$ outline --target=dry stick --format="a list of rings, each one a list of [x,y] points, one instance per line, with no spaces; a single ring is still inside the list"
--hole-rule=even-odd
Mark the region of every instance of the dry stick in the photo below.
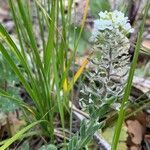
[[[65,138],[65,139],[69,140],[69,137],[64,136],[63,131],[57,130],[59,129],[54,129],[54,134],[59,137],[61,138]]]
[[[133,25],[133,24],[136,20],[137,15],[141,4],[141,0],[136,0],[138,1],[131,0],[129,3],[130,7],[128,16],[130,21],[130,24]]]
[[[97,132],[95,132],[95,135],[94,133],[93,137],[96,141],[99,146],[99,149],[102,150],[110,150],[111,148],[110,144]],[[71,101],[70,104],[70,108],[72,105],[72,109],[75,116],[81,121],[85,119],[89,120],[88,119],[90,118],[88,114],[82,111],[77,108],[76,107],[75,105],[71,104]]]

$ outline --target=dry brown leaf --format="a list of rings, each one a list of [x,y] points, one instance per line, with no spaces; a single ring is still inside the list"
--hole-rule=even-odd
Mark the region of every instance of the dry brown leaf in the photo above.
[[[147,19],[145,23],[147,26],[150,25],[150,19]]]
[[[137,145],[140,145],[142,141],[142,139],[144,132],[144,127],[138,122],[140,121],[134,120],[127,120],[126,122],[128,130],[128,133],[130,137],[132,142]]]
[[[26,124],[24,120],[19,120],[16,115],[15,113],[9,113],[8,117],[11,130],[11,134],[14,135],[20,128],[21,127],[25,125]]]
[[[1,8],[0,9],[0,22],[1,22],[6,18],[8,18],[8,11]]]
[[[142,43],[143,47],[150,49],[150,40],[144,40]]]

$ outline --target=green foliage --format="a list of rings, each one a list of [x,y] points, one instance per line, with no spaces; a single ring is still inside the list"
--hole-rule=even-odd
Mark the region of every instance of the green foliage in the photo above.
[[[81,124],[80,130],[76,135],[72,137],[68,145],[68,150],[79,150],[86,146],[90,141],[91,141],[92,137],[96,131],[102,127],[102,123],[99,123],[95,120],[88,121],[84,120],[83,120]]]
[[[4,90],[8,92],[14,97],[19,97],[19,89],[16,87],[15,86],[16,83],[18,83],[18,81],[14,73],[7,62],[5,61],[7,60],[3,59],[1,53],[0,56],[0,71],[1,69],[0,74],[0,87]],[[4,112],[8,112],[13,111],[18,108],[18,106],[8,98],[5,98],[0,96],[0,110]]]
[[[89,144],[90,140],[91,141],[94,134],[94,133],[103,127],[104,123],[103,121],[101,122],[98,121],[101,120],[104,116],[105,118],[105,116],[109,110],[111,104],[112,104],[114,100],[113,96],[112,98],[108,99],[106,103],[100,107],[95,107],[95,105],[89,105],[89,110],[90,118],[91,119],[87,120],[86,119],[81,122],[79,133],[78,131],[71,139],[69,143],[68,148],[70,150],[79,150]]]
[[[12,137],[9,139],[5,141],[7,142],[4,142],[3,146],[0,147],[0,150],[4,150],[10,146],[11,144],[17,140],[22,138],[25,133],[36,125],[44,121],[38,121],[33,123],[32,123],[21,130]]]
[[[11,112],[19,108],[18,107],[18,106],[10,100],[5,98],[1,98],[0,103],[0,110],[4,112]]]
[[[120,136],[119,145],[118,143],[118,148],[116,149],[121,150],[119,149],[126,150],[127,148],[126,143],[128,136],[127,131],[127,127],[124,125],[122,128]],[[115,127],[115,125],[114,125],[110,127],[109,127],[105,130],[102,132],[102,135],[110,144],[111,145],[114,133]]]
[[[57,150],[57,147],[54,145],[50,144],[48,145],[44,145],[38,150]]]
[[[139,32],[137,41],[134,55],[131,66],[128,78],[127,85],[126,85],[123,98],[122,103],[120,108],[118,120],[116,126],[114,135],[112,145],[112,150],[116,150],[117,148],[118,142],[119,144],[119,139],[121,131],[122,125],[124,120],[125,114],[125,110],[126,104],[128,101],[131,90],[132,82],[134,74],[134,73],[136,66],[139,53],[140,49],[140,47],[142,40],[142,35],[144,30],[144,26],[146,18],[150,5],[150,4],[149,0],[148,0],[146,5],[145,8],[144,16],[141,24],[140,32]]]
[[[81,35],[78,47],[78,52],[79,54],[83,54],[85,50],[86,48],[87,50],[88,44],[88,40],[90,37],[90,32],[85,30],[84,29]],[[70,38],[69,42],[70,40],[69,44],[69,48],[72,49],[74,48],[74,42],[77,38],[79,35],[79,33],[81,29],[81,27],[79,27],[71,26],[70,29]]]
[[[0,26],[0,52],[2,56],[7,62],[26,91],[29,95],[33,103],[33,107],[20,101],[16,96],[10,96],[9,90],[7,91],[0,90],[0,95],[6,98],[10,98],[10,99],[18,104],[22,107],[31,112],[33,116],[31,122],[43,119],[47,121],[48,125],[44,122],[40,122],[40,123],[44,136],[48,136],[51,140],[52,143],[54,139],[54,121],[56,116],[60,115],[60,124],[64,132],[65,124],[65,114],[69,113],[69,93],[65,91],[64,86],[64,80],[68,78],[68,72],[73,62],[74,58],[82,33],[86,17],[88,8],[88,0],[86,3],[86,10],[84,13],[83,21],[76,40],[74,42],[74,49],[71,55],[68,55],[69,45],[69,39],[70,23],[72,3],[70,0],[68,10],[68,16],[64,16],[64,2],[61,0],[51,1],[47,0],[43,2],[43,1],[36,0],[32,3],[29,1],[20,0],[18,1],[12,0],[8,0],[9,4],[15,24],[19,45],[16,42],[8,33],[1,23]],[[21,137],[23,133],[28,128],[26,127],[18,133],[14,137],[4,144],[2,148],[7,147],[13,142]],[[21,68],[17,65],[19,64]]]
[[[42,135],[49,138],[52,144],[42,146],[40,150],[51,149],[57,149],[54,144],[54,133],[55,129],[54,122],[59,115],[64,138],[65,140],[65,126],[66,116],[70,115],[69,100],[71,94],[67,91],[65,83],[68,81],[70,68],[74,61],[75,54],[79,45],[79,50],[85,49],[86,43],[89,33],[83,32],[83,29],[86,18],[88,7],[88,0],[87,0],[82,22],[81,27],[71,26],[71,10],[73,1],[69,1],[68,12],[66,17],[64,13],[64,4],[63,0],[56,0],[52,1],[48,0],[43,1],[39,0],[34,0],[33,2],[21,0],[9,0],[9,3],[15,24],[19,45],[15,41],[8,33],[1,23],[0,26],[0,59],[6,59],[1,61],[0,65],[0,69],[3,68],[0,73],[2,86],[0,90],[0,107],[7,111],[14,110],[17,105],[12,105],[9,107],[10,100],[31,112],[33,116],[31,122],[35,122],[24,128],[11,138],[4,142],[0,150],[3,150],[7,148],[14,142],[25,137],[25,133],[39,123],[42,130]],[[98,122],[104,118],[115,100],[122,97],[122,93],[124,89],[126,76],[128,70],[129,56],[126,54],[129,47],[129,42],[125,35],[117,30],[110,31],[106,30],[101,32],[94,44],[95,53],[90,61],[95,70],[86,74],[86,76],[89,82],[89,85],[83,85],[82,94],[83,92],[81,103],[85,103],[86,109],[90,115],[90,119],[82,121],[79,131],[72,137],[68,144],[64,139],[64,145],[67,145],[67,150],[78,150],[86,147],[91,140],[95,132],[103,127],[103,122]],[[125,104],[128,100],[131,89],[131,85],[140,46],[144,22],[143,20],[142,28],[137,42],[136,51],[132,65],[121,108],[117,125],[112,143],[112,149],[116,150],[119,139],[122,124],[124,117],[124,112]],[[33,104],[33,106],[23,103],[18,97],[17,90],[11,87],[12,82],[19,80],[29,95]],[[100,11],[110,10],[110,5],[108,0],[96,0],[94,1],[90,1],[90,10],[92,15],[96,14]],[[108,22],[104,22],[108,25],[108,29],[110,29]],[[28,146],[23,148],[28,150]],[[69,48],[73,49],[70,53]],[[21,68],[17,65],[21,65]]]
[[[110,5],[109,0],[90,0],[90,13],[91,15],[96,17],[97,18],[98,17],[98,13],[101,11],[110,11],[111,10],[111,6]]]
[[[67,46],[65,34],[67,34],[64,24],[62,20],[63,28],[61,33],[62,38],[56,39],[58,33],[57,28],[59,28],[54,26],[57,22],[56,18],[61,10],[55,15],[55,9],[59,4],[55,2],[52,2],[52,6],[47,0],[47,4],[52,7],[50,15],[46,16],[45,13],[48,14],[46,8],[47,5],[43,6],[39,1],[35,1],[32,7],[28,2],[24,4],[24,1],[17,1],[17,3],[14,3],[13,0],[9,0],[9,4],[12,11],[13,17],[16,25],[16,29],[20,46],[19,48],[1,24],[0,25],[0,35],[2,40],[0,44],[1,52],[4,58],[5,58],[31,98],[36,108],[34,113],[37,120],[44,118],[50,122],[50,129],[44,129],[50,132],[51,137],[53,134],[54,126],[53,128],[54,111],[52,111],[52,108],[57,106],[57,110],[59,110],[61,118],[62,126],[64,126],[64,106],[68,107],[67,104],[67,98],[63,98],[61,95],[63,83],[61,80],[66,76],[62,77],[64,73],[64,65],[66,65],[67,50]],[[39,27],[41,34],[37,38],[36,32],[32,23],[33,19],[32,13],[36,13],[34,8],[31,13],[31,7],[39,9],[38,14],[34,14],[37,18],[38,23],[37,28]],[[44,41],[43,42],[43,50],[42,48],[43,53],[41,54],[38,46],[40,40]],[[21,65],[24,72],[19,68],[10,55],[13,55],[19,64]],[[41,37],[41,39],[35,40],[41,36],[47,37],[47,41]],[[41,24],[45,27],[45,31],[41,28]],[[63,13],[62,14],[62,18],[66,19]],[[2,42],[6,43],[8,47],[6,47]],[[63,5],[61,2],[61,9],[63,9]],[[7,49],[11,49],[11,54]],[[44,17],[44,20],[39,18]],[[59,57],[56,56],[61,56],[61,60]],[[48,35],[45,35],[47,31]]]
[[[29,143],[27,141],[23,142],[23,143],[20,147],[21,150],[29,150]]]
[[[113,96],[116,100],[122,97],[123,91],[126,84],[126,80],[128,73],[129,67],[130,57],[128,53],[128,50],[130,46],[128,38],[123,34],[117,30],[113,29],[112,31],[106,30],[99,34],[95,43],[93,43],[94,52],[93,56],[90,60],[91,66],[96,69],[87,72],[85,75],[88,80],[89,83],[82,84],[82,88],[81,90],[82,96],[80,100],[82,107],[85,107],[91,105],[99,106],[103,103],[109,98]]]

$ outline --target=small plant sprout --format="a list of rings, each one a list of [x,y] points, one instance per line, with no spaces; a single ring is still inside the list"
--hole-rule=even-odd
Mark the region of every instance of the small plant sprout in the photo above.
[[[81,102],[82,108],[84,105],[84,107],[92,104],[96,106],[100,106],[106,102],[106,100],[113,96],[115,100],[122,98],[122,97],[125,85],[126,85],[128,72],[130,67],[130,56],[128,52],[130,45],[129,39],[127,38],[127,34],[133,32],[134,30],[131,26],[128,20],[128,17],[125,17],[123,13],[119,11],[116,10],[112,12],[107,12],[107,11],[98,13],[100,17],[99,19],[94,21],[94,28],[93,28],[91,40],[93,44],[93,48],[94,52],[93,58],[90,59],[91,67],[93,68],[92,71],[86,73],[86,77],[88,80],[88,84],[83,84],[81,91],[82,97],[80,100]],[[115,106],[119,106],[115,104],[113,105]],[[119,108],[117,107],[117,111]]]

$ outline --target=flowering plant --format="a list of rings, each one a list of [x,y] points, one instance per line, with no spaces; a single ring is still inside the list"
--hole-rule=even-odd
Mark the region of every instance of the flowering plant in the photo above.
[[[131,26],[129,22],[128,17],[125,17],[123,13],[119,11],[116,10],[112,12],[106,12],[108,11],[102,12],[100,12],[99,15],[100,19],[95,20],[94,23],[94,27],[92,33],[92,39],[95,40],[98,35],[100,31],[103,31],[107,29],[110,30],[115,30],[113,29],[117,30],[117,29],[124,34],[132,33],[134,30]]]
[[[130,45],[129,39],[126,37],[127,33],[131,33],[134,31],[129,22],[128,17],[125,17],[123,13],[119,11],[115,10],[114,12],[107,12],[107,11],[99,13],[100,19],[94,21],[94,27],[92,31],[92,37],[94,53],[93,57],[90,61],[91,66],[92,70],[87,72],[86,75],[87,80],[88,78],[88,86],[87,84],[83,84],[81,91],[82,98],[80,100],[82,107],[86,107],[91,105],[92,104],[97,107],[101,107],[106,101],[108,98],[113,97],[117,100],[121,98],[123,94],[124,88],[126,84],[127,77],[130,66],[130,56],[128,52]],[[115,104],[116,100],[115,102],[112,104]],[[114,108],[117,109],[119,108]]]

